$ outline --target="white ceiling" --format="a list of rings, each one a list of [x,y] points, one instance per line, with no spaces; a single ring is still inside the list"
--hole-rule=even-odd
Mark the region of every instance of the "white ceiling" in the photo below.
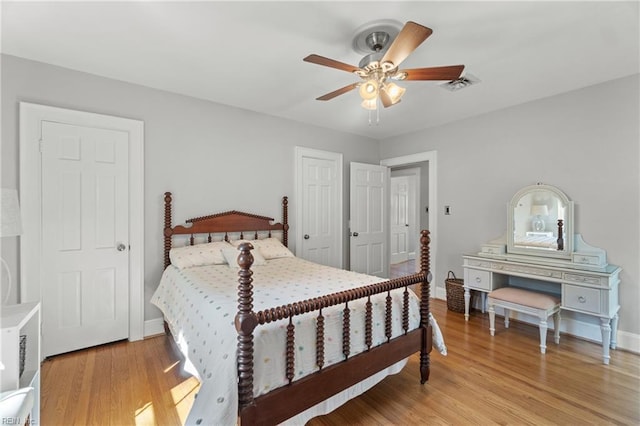
[[[479,1],[395,2],[288,2],[270,1],[248,2],[2,2],[2,49],[4,53],[302,122],[378,139],[406,133],[626,76],[639,72],[639,2],[483,2]],[[356,76],[346,72],[301,61],[311,52],[357,66],[363,55],[352,50],[351,43],[358,28],[381,19],[402,23],[411,20],[433,29],[433,33],[400,67],[411,68],[461,64],[482,83],[457,92],[444,91],[437,82],[408,81],[402,84],[408,89],[400,104],[380,111],[380,124],[368,125],[368,112],[361,108],[357,90],[323,103],[314,98],[359,80]]]

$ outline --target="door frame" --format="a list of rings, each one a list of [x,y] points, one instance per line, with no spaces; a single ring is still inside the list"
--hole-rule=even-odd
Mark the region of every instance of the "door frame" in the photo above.
[[[380,164],[391,168],[401,166],[406,166],[424,162],[428,162],[429,166],[428,169],[429,201],[428,199],[429,212],[428,225],[430,233],[430,266],[432,277],[432,281],[437,277],[436,272],[437,249],[438,245],[437,220],[437,214],[439,211],[437,201],[437,151],[427,151],[398,157],[394,157],[381,160]],[[431,297],[435,295],[434,287],[430,285]],[[420,268],[419,262],[416,262],[416,269]]]
[[[303,242],[304,205],[303,201],[304,193],[303,176],[304,171],[302,166],[303,158],[313,158],[331,161],[335,162],[337,166],[336,186],[336,204],[332,214],[335,220],[336,244],[338,267],[342,269],[344,265],[344,258],[343,217],[344,213],[343,206],[343,154],[298,146],[295,146],[295,178],[294,191],[296,196],[294,201],[295,209],[295,237],[296,251],[302,248]]]
[[[20,102],[19,108],[20,178],[20,188],[22,219],[25,232],[21,237],[20,252],[20,302],[41,301],[41,254],[42,234],[41,203],[42,197],[41,176],[42,168],[40,151],[41,135],[41,121],[50,121],[81,126],[123,131],[129,133],[129,320],[129,341],[141,340],[144,336],[144,121],[136,120],[24,102]]]

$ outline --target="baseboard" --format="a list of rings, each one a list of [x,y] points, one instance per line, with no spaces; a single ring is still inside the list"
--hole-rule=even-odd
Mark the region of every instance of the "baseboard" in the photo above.
[[[617,336],[617,347],[621,349],[635,353],[640,354],[640,335],[631,333],[624,331],[618,331]]]
[[[164,322],[163,318],[157,318],[153,319],[144,321],[144,337],[147,337],[165,333],[164,326]]]
[[[583,339],[600,344],[602,341],[602,336],[599,324],[594,324],[581,321],[563,316],[561,323],[561,333],[565,333]],[[617,348],[631,352],[640,354],[640,335],[618,330],[617,337]],[[512,312],[513,319],[537,326],[538,324],[538,319],[532,316],[516,312]],[[442,287],[436,287],[435,297],[442,300],[446,300],[446,289]],[[499,316],[504,316],[503,309],[498,307],[495,312]],[[553,330],[553,321],[549,321],[549,330]],[[480,309],[480,300],[478,297],[477,304],[476,309]]]

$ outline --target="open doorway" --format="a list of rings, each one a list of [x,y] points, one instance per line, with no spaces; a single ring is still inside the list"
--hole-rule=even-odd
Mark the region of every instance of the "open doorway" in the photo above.
[[[390,236],[390,271],[395,271],[390,276],[395,277],[413,273],[415,269],[415,260],[419,255],[419,241],[418,237],[422,222],[420,214],[421,198],[421,183],[422,167],[405,166],[390,169],[390,197],[389,204]]]
[[[408,243],[409,250],[412,250],[409,241],[413,240],[414,248],[414,259],[407,258],[407,261],[397,262],[401,258],[389,256],[390,266],[390,277],[406,275],[419,270],[419,230],[426,229],[430,231],[430,270],[435,278],[437,235],[437,216],[434,212],[437,212],[437,158],[436,151],[430,151],[406,156],[383,159],[380,164],[391,168],[391,176],[413,175],[416,179],[413,208],[407,206],[408,212],[413,211],[415,222],[415,230],[411,231]],[[391,236],[390,232],[389,247],[392,248]],[[390,196],[390,206],[392,201]]]

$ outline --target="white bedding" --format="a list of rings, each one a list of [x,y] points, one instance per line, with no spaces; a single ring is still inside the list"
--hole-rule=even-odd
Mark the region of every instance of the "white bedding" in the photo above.
[[[161,309],[179,347],[187,359],[185,369],[200,380],[201,387],[187,420],[187,424],[218,425],[232,425],[236,423],[238,406],[236,356],[237,333],[233,322],[237,309],[237,269],[224,265],[210,265],[180,270],[170,265],[166,270],[151,302]],[[254,311],[278,306],[384,280],[380,278],[323,266],[297,258],[270,259],[264,266],[254,266]],[[285,374],[285,349],[287,320],[257,327],[254,333],[254,397],[288,383]],[[317,312],[294,317],[295,333],[295,380],[317,370],[315,363],[315,320]],[[323,310],[325,321],[325,366],[342,360],[342,306]],[[364,350],[364,303],[351,302],[351,356]],[[374,346],[386,340],[384,333],[384,310],[386,293],[373,298]],[[401,334],[402,288],[393,292],[393,312],[392,329],[393,337]],[[410,290],[409,327],[414,330],[419,324],[419,298]],[[354,395],[361,393],[389,374],[398,372],[404,364],[400,363],[388,371],[353,390]]]

